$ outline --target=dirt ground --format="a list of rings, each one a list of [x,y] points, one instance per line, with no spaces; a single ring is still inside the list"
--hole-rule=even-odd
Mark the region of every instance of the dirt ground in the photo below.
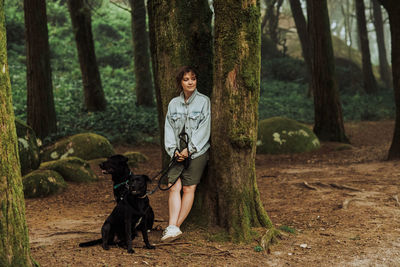
[[[102,175],[97,167],[93,167],[100,177],[98,182],[87,184],[70,184],[64,193],[46,198],[26,200],[26,211],[32,256],[42,266],[244,266],[400,266],[400,184],[399,161],[385,161],[390,146],[394,125],[393,121],[371,122],[346,123],[346,132],[352,143],[351,148],[335,143],[324,143],[320,151],[294,155],[258,155],[256,161],[258,187],[265,208],[276,227],[288,226],[296,230],[294,234],[283,232],[282,239],[267,252],[256,252],[257,240],[249,244],[236,244],[215,240],[209,229],[196,229],[192,227],[184,227],[184,235],[172,245],[158,245],[162,230],[155,230],[150,233],[150,242],[156,245],[156,250],[145,250],[140,236],[134,240],[135,254],[128,254],[125,249],[114,247],[105,252],[100,246],[79,249],[78,243],[100,237],[100,229],[103,222],[114,206],[111,177]],[[141,166],[133,172],[148,174],[151,178],[160,168],[160,147],[125,147],[119,146],[116,152],[139,151],[145,153],[151,160]],[[150,197],[157,221],[155,225],[160,229],[167,226],[167,192],[158,192]]]

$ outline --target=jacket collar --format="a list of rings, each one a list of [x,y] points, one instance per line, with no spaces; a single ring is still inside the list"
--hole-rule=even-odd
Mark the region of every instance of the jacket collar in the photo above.
[[[185,102],[183,90],[180,94],[180,99],[182,103],[190,104],[198,93],[197,89],[195,89],[195,90],[192,94],[187,101],[188,102]]]

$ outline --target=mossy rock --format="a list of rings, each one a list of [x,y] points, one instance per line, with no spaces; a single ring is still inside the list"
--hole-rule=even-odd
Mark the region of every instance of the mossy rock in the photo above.
[[[61,140],[50,146],[44,149],[42,156],[42,161],[48,161],[66,158],[67,157],[78,157],[85,160],[89,160],[99,158],[108,157],[114,154],[114,150],[112,146],[108,140],[104,137],[100,135],[92,133],[84,133],[80,134],[77,134]]]
[[[64,191],[67,185],[62,176],[58,172],[50,170],[35,170],[22,178],[23,185],[24,195],[27,198],[43,197],[58,193]]]
[[[59,160],[44,162],[42,163],[39,168],[42,169],[54,170],[61,174],[65,181],[76,182],[89,182],[98,180],[97,176],[92,170],[89,165],[89,163],[77,157],[67,157]]]
[[[320,143],[316,135],[305,125],[291,119],[280,117],[275,117],[266,119],[259,122],[259,126],[257,146],[257,153],[264,154],[285,154],[305,152],[315,150],[320,148]]]
[[[39,167],[40,163],[40,152],[36,135],[32,128],[25,123],[21,120],[16,118],[15,121],[16,129],[18,140],[18,149],[22,176],[33,170],[35,170]]]
[[[134,168],[138,167],[139,162],[140,163],[143,163],[148,161],[148,157],[143,154],[139,152],[131,151],[132,152],[127,152],[122,155],[128,158],[128,163],[129,167]]]

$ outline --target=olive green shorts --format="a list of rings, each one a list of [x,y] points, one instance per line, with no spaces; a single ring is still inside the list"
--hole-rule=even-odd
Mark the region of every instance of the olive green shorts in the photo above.
[[[189,166],[185,171],[183,164],[175,164],[168,172],[168,182],[173,183],[177,180],[180,174],[183,173],[180,177],[183,186],[195,185],[199,184],[204,170],[207,164],[209,156],[209,151],[196,158],[191,160]]]

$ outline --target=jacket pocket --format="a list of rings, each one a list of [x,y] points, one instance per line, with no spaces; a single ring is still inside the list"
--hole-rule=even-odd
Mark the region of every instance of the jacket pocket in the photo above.
[[[189,123],[192,130],[196,130],[198,127],[201,121],[204,116],[204,115],[199,112],[197,112],[189,115]]]

